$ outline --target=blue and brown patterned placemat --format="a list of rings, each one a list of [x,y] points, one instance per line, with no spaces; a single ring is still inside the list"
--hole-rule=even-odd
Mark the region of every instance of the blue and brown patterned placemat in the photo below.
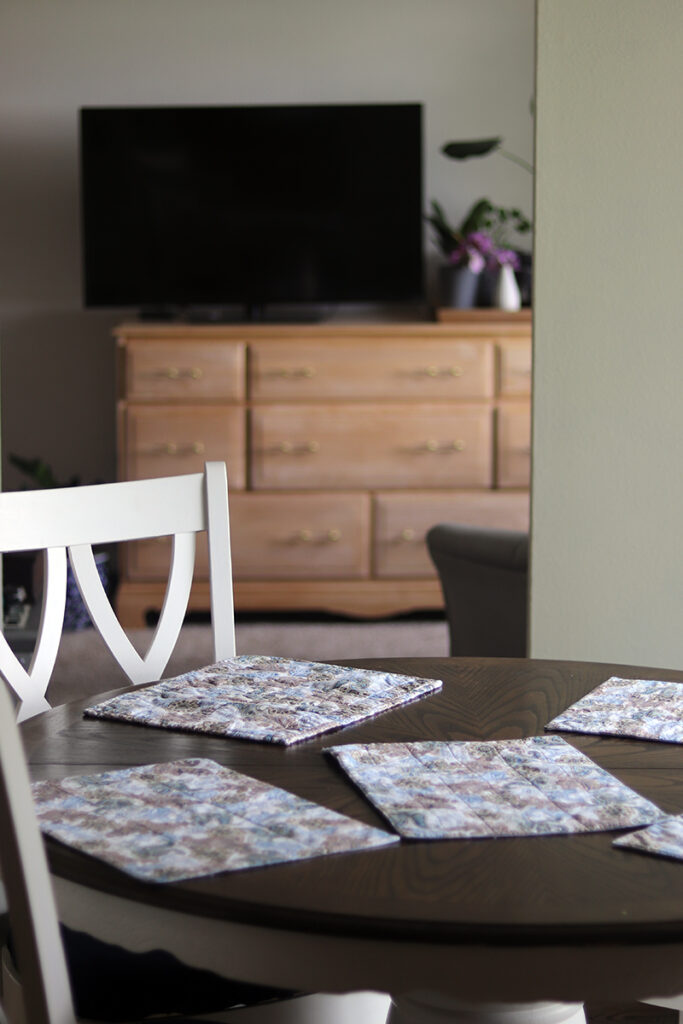
[[[35,783],[32,788],[41,830],[53,837],[144,881],[161,883],[315,857],[320,855],[371,849],[400,841],[396,837],[206,759],[185,760]]]
[[[326,749],[402,837],[413,839],[469,838],[543,835],[593,832],[641,826],[655,822],[665,815],[659,808],[630,789],[560,737],[549,737],[478,742],[414,742],[378,744],[349,744]]]
[[[646,853],[683,860],[683,814],[672,816],[667,816],[649,827],[620,837],[613,842],[614,846],[627,848]]]
[[[84,713],[86,717],[127,721],[162,728],[183,730],[288,745],[367,719],[441,689],[442,681],[385,672],[267,656],[238,656],[121,695],[87,708]]]
[[[625,737],[683,744],[683,683],[635,679],[625,679],[614,676],[598,686],[550,722],[545,728],[552,730]]]

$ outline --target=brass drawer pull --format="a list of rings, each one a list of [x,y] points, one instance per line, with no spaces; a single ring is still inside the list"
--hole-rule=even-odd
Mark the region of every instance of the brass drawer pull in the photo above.
[[[405,542],[412,542],[415,538],[415,530],[411,528],[404,528],[400,533],[399,537],[400,541]]]
[[[421,450],[431,453],[438,453],[442,454],[452,452],[461,452],[465,450],[466,444],[464,440],[459,439],[448,442],[441,443],[433,439],[429,439],[421,446]]]
[[[423,370],[422,374],[433,379],[446,376],[457,378],[463,376],[464,372],[463,368],[461,366],[455,365],[448,367],[439,367],[434,365],[430,365]]]
[[[188,378],[194,380],[200,380],[203,376],[205,371],[200,367],[195,367],[181,368],[174,366],[169,366],[159,371],[159,375],[169,380],[178,380],[182,378]]]
[[[192,454],[197,455],[205,454],[206,446],[203,441],[196,441],[184,444],[180,444],[170,441],[162,444],[153,451],[170,456],[180,456]]]
[[[310,379],[314,377],[316,373],[315,367],[306,365],[308,366],[289,368],[284,367],[273,370],[271,375],[286,379],[290,379],[299,378]]]
[[[278,443],[274,450],[276,453],[285,454],[314,454],[320,452],[320,443],[314,440],[309,441],[296,447],[291,441],[286,440]]]
[[[317,543],[336,543],[340,541],[342,536],[341,531],[336,528],[331,528],[324,533],[318,536]],[[303,528],[298,530],[295,536],[295,542],[310,544],[316,541],[316,536],[313,531],[307,528]]]

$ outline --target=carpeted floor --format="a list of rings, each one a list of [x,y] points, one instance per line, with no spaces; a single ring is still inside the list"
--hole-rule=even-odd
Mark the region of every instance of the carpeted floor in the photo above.
[[[396,656],[443,656],[448,654],[448,633],[445,621],[415,617],[378,622],[354,621],[332,619],[319,621],[276,619],[270,621],[237,619],[236,642],[238,654],[269,654],[295,658],[333,661],[341,658]],[[64,633],[47,697],[53,705],[125,685],[127,680],[95,630]],[[210,627],[206,625],[185,625],[178,644],[165,673],[169,677],[213,661]],[[130,631],[129,635],[138,652],[148,649],[153,629]]]

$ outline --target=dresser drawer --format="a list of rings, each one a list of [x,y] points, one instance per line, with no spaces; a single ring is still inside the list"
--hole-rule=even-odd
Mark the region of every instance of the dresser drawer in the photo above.
[[[124,369],[124,387],[127,398],[150,400],[239,400],[245,396],[245,347],[243,343],[218,341],[196,342],[177,340],[151,342],[129,342],[126,347]]]
[[[499,487],[528,487],[530,478],[531,434],[530,411],[528,406],[504,406],[498,410],[497,419],[497,482]]]
[[[125,560],[126,578],[135,581],[140,580],[167,581],[170,569],[171,537],[156,537],[119,545],[119,561]],[[196,539],[196,546],[194,580],[208,580],[208,546],[205,534],[197,534]]]
[[[433,526],[442,522],[515,530],[529,530],[529,500],[527,494],[480,491],[424,492],[416,493],[406,492],[380,493],[374,497],[374,530],[373,573],[380,578],[417,578],[433,575],[435,571],[425,543],[426,532]]]
[[[328,494],[277,494],[242,494],[231,497],[232,552],[235,578],[239,580],[324,578],[339,579],[363,578],[369,576],[370,520],[370,500],[367,495],[338,493]]]
[[[238,580],[351,579],[367,578],[369,573],[370,501],[367,495],[337,493],[309,495],[278,493],[274,495],[260,494],[230,494],[231,543],[234,579]],[[164,580],[168,578],[171,538],[154,539],[128,544],[128,578]],[[195,579],[208,579],[208,555],[205,535],[198,535],[195,567]]]
[[[489,343],[430,339],[393,340],[359,337],[352,342],[324,340],[281,343],[256,342],[250,347],[249,394],[255,400],[300,400],[386,398],[446,399],[451,398],[488,398],[494,392],[494,345]]]
[[[529,396],[531,392],[532,350],[530,341],[505,340],[501,344],[499,350],[499,394],[504,397]]]
[[[123,440],[124,478],[136,479],[201,472],[206,461],[221,460],[227,463],[230,489],[244,489],[246,481],[244,410],[227,406],[128,406],[121,409]]]
[[[491,486],[492,420],[488,406],[471,405],[455,408],[449,403],[403,405],[399,404],[340,404],[336,406],[275,406],[252,410],[251,443],[252,485],[256,488],[320,488],[324,489],[416,487]]]

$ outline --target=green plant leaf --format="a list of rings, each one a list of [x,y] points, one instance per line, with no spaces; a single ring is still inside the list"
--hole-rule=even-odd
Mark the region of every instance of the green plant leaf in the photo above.
[[[490,216],[495,209],[490,200],[486,198],[482,198],[474,203],[466,215],[458,231],[460,235],[465,236],[473,232],[477,231],[490,227],[492,222]]]
[[[499,136],[494,138],[466,141],[454,141],[446,143],[442,148],[441,152],[445,155],[453,159],[461,160],[476,156],[484,156],[501,146],[502,140]]]
[[[432,213],[424,217],[434,230],[436,237],[436,243],[439,247],[444,255],[448,256],[457,245],[457,241],[454,230],[449,223],[442,207],[436,200],[432,200],[431,205]]]
[[[9,452],[8,457],[10,463],[32,481],[33,485],[37,488],[48,488],[77,486],[80,481],[76,475],[65,482],[58,481],[50,465],[40,458],[27,458]]]

